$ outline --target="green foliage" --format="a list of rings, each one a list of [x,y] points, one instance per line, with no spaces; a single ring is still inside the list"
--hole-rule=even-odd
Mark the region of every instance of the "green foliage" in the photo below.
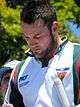
[[[68,37],[68,39],[74,42],[79,42],[80,44],[80,38],[78,37],[74,37],[76,36],[72,33],[70,31],[68,27],[66,22],[68,21],[72,21],[72,22],[77,24],[77,28],[78,27],[80,26],[80,9],[76,4],[74,1],[75,0],[51,0],[51,5],[55,7],[57,12],[58,20],[60,25],[60,29],[59,32],[61,36],[67,35],[66,36]]]
[[[0,94],[0,105],[4,104],[3,103],[3,98]]]
[[[0,18],[2,27],[6,30],[6,34],[7,32],[9,36],[14,36],[12,37],[17,36],[21,35],[20,34],[20,21],[19,16],[20,18],[19,14],[20,16],[20,8],[14,9],[8,7],[7,8],[5,4],[4,6],[0,6]],[[11,31],[11,32],[10,33],[10,31]]]
[[[25,42],[23,40],[21,34],[22,36],[20,26],[20,14],[21,8],[19,6],[15,9],[13,9],[9,7],[7,7],[4,0],[3,0],[1,1],[0,2],[0,65],[4,64],[6,61],[16,59],[20,60],[25,58],[26,57],[24,51],[28,48],[26,47],[25,46]],[[24,47],[26,48],[23,48]]]
[[[20,12],[22,7],[18,5],[22,5],[25,4],[27,0],[6,0],[8,2],[6,3],[10,3],[10,7],[6,7],[9,5],[6,6],[6,4],[5,0],[1,0],[0,1],[0,66],[6,62],[7,60],[11,60],[16,59],[21,60],[25,58],[26,57],[25,53],[24,53],[27,48],[28,48],[24,41],[23,42],[20,26]],[[54,5],[57,11],[57,13],[59,24],[60,25],[59,32],[62,37],[65,36],[67,36],[71,41],[80,42],[79,38],[75,37],[74,34],[69,31],[68,27],[66,27],[66,20],[69,21],[73,21],[73,22],[78,24],[79,27],[80,23],[80,9],[75,3],[73,0],[52,0],[51,3],[51,5]],[[9,8],[12,7],[14,8]]]
[[[80,9],[76,4],[74,1],[75,0],[51,0],[51,5],[55,6],[55,7],[57,11],[58,19],[61,23],[61,24],[66,20],[70,20],[68,21],[72,20],[71,21],[74,20],[76,21],[79,26],[80,22]],[[78,21],[77,22],[77,20],[78,20]]]

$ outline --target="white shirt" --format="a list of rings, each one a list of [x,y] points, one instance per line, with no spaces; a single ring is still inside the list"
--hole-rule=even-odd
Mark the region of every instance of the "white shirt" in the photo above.
[[[53,57],[49,62],[48,67],[46,67],[42,68],[41,64],[37,62],[34,58],[30,58],[30,57],[26,60],[23,66],[19,75],[18,82],[18,87],[23,97],[23,102],[24,100],[25,107],[62,107],[62,105],[60,101],[54,86],[53,83],[52,77],[54,73],[55,69],[56,71],[57,72],[66,72],[66,74],[62,82],[63,82],[67,96],[68,96],[70,102],[73,103],[74,98],[73,89],[73,79],[72,68],[73,60],[72,62],[73,56],[73,45],[69,42],[68,42],[64,49],[58,54]],[[53,62],[52,71],[52,72],[48,70],[52,62]],[[56,69],[66,69],[64,68],[68,68],[68,70],[58,71]]]
[[[25,62],[21,69],[21,70],[18,77],[18,86],[19,90],[23,97],[23,100],[25,107],[62,107],[62,106],[61,102],[54,85],[53,79],[52,79],[54,75],[54,72],[65,72],[66,75],[65,76],[62,81],[63,85],[65,89],[66,94],[71,104],[74,105],[74,101],[73,86],[73,59],[72,61],[73,57],[73,44],[69,42],[68,42],[65,46],[63,50],[54,56],[49,62],[47,67],[42,68],[41,63],[36,61],[35,58],[28,57]],[[52,70],[51,71],[49,70],[50,66]],[[52,66],[50,65],[53,64]]]

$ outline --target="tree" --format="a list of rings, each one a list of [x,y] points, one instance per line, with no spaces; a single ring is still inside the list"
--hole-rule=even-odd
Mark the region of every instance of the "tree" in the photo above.
[[[0,57],[1,55],[0,60],[1,65],[8,60],[11,60],[16,58],[17,59],[24,59],[26,56],[24,52],[25,52],[25,50],[29,47],[26,47],[25,43],[22,38],[21,34],[20,25],[20,13],[22,6],[26,3],[27,3],[28,0],[6,0],[6,3],[5,0],[0,0]],[[52,6],[56,6],[55,7],[57,11],[58,20],[60,24],[60,28],[59,32],[61,36],[67,35],[68,38],[72,41],[80,42],[80,39],[76,38],[69,30],[67,25],[67,21],[72,21],[73,23],[77,23],[78,27],[80,26],[80,9],[73,0],[52,0],[51,3]],[[7,7],[6,5],[7,2]]]
[[[26,57],[24,52],[26,49],[25,42],[23,40],[21,34],[22,36],[20,28],[20,12],[21,8],[19,7],[18,7],[15,9],[13,9],[9,7],[7,7],[4,0],[3,0],[1,1],[0,2],[0,61],[1,65],[5,63],[6,61],[16,59],[20,60],[25,58]]]
[[[80,38],[75,37],[73,33],[71,33],[67,25],[67,22],[70,21],[75,24],[77,24],[77,28],[78,27],[80,26],[80,9],[73,0],[51,0],[51,5],[55,7],[57,11],[58,20],[60,23],[60,27],[61,25],[60,29],[60,33],[62,36],[67,35],[70,40],[72,41],[79,42],[80,44]]]

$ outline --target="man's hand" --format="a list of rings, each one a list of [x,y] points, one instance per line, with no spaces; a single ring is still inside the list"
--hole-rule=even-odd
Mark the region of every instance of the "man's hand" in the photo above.
[[[3,104],[2,107],[15,107],[11,104]]]
[[[76,107],[80,107],[80,104],[76,106]]]

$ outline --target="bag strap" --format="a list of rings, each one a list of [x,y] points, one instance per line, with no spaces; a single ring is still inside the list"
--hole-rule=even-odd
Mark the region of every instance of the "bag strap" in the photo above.
[[[25,61],[26,60],[22,61],[21,62],[18,66],[18,70],[16,72],[16,79],[15,83],[17,84],[15,84],[17,88],[18,87],[18,83],[17,79],[18,81],[18,76],[21,69]]]
[[[74,101],[75,105],[79,104],[79,100],[78,102],[79,96],[79,89],[80,91],[79,87],[80,88],[79,86],[78,88],[79,82],[80,84],[78,71],[76,65],[77,60],[80,55],[80,45],[78,44],[74,44],[74,48],[73,59],[73,79],[74,93]]]
[[[17,87],[16,88],[13,82],[14,81],[11,81],[11,89],[9,101],[14,107],[25,107],[23,100],[23,97]]]
[[[13,82],[16,88],[18,88],[18,76],[23,64],[24,64],[25,60],[22,61],[18,64],[17,64],[16,68],[12,71],[11,75],[11,79]]]
[[[14,71],[14,79],[13,79],[10,81],[11,87],[10,100],[9,98],[11,105],[12,103],[14,107],[25,107],[23,102],[23,98],[19,90],[18,89],[18,81],[17,83],[19,73],[21,69],[23,64],[24,64],[24,61],[22,61],[22,62],[18,64]]]

